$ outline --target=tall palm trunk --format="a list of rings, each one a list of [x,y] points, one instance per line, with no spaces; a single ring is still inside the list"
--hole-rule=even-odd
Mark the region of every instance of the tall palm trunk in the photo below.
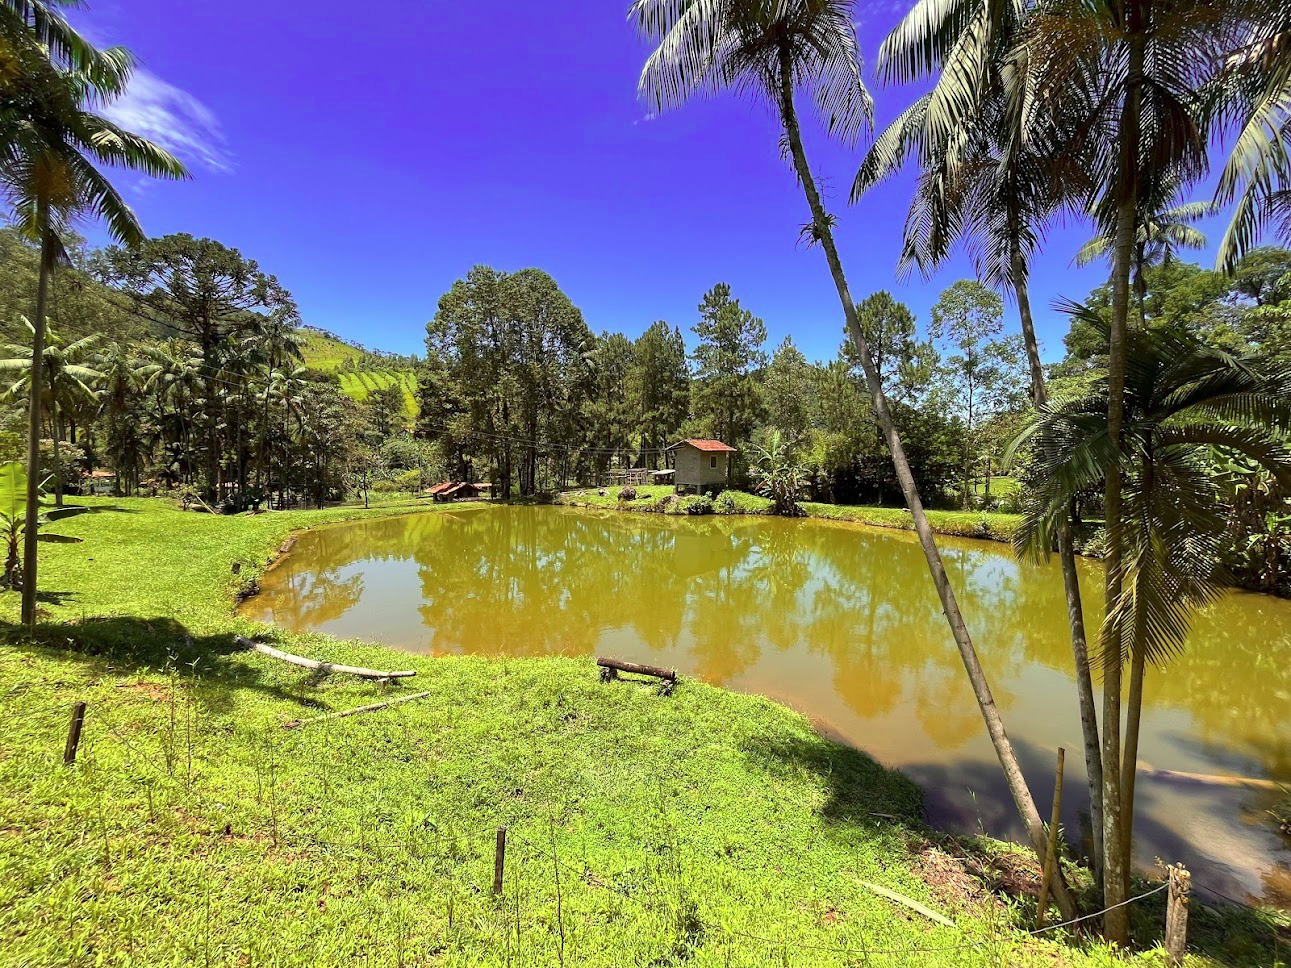
[[[1146,640],[1145,609],[1143,596],[1135,595],[1131,652],[1131,671],[1127,707],[1121,782],[1123,805],[1123,835],[1122,858],[1127,878],[1132,865],[1133,817],[1144,681],[1146,668]],[[1139,474],[1143,493],[1142,500],[1144,506],[1148,506],[1155,485],[1152,446],[1150,440],[1139,462]],[[1141,538],[1145,543],[1151,536],[1145,533]]]
[[[1011,794],[1041,861],[1047,848],[1044,825],[1019,764],[952,589],[882,387],[866,335],[861,327],[848,287],[827,216],[810,171],[795,110],[791,60],[787,47],[780,51],[779,99],[782,117],[795,168],[811,211],[815,236],[823,248],[844,310],[848,332],[861,361],[877,420],[882,429],[936,589]],[[1065,919],[1075,917],[1076,908],[1063,880],[1059,876],[1053,894]]]
[[[50,402],[53,430],[52,451],[54,474],[55,506],[62,507],[64,502],[63,471],[61,457],[62,416],[58,404],[58,393],[56,371],[51,371],[50,378]]]
[[[1123,585],[1122,480],[1119,467],[1106,478],[1105,511],[1108,545],[1105,580],[1105,616],[1101,637],[1103,660],[1104,888],[1106,905],[1113,906],[1104,917],[1104,932],[1109,941],[1122,945],[1129,944],[1128,915],[1122,903],[1128,896],[1128,868],[1124,861],[1130,847],[1125,843],[1121,781],[1122,633],[1120,616]],[[1112,301],[1108,367],[1108,435],[1119,449],[1121,444],[1126,376],[1127,330],[1131,273],[1137,224],[1138,166],[1144,57],[1140,3],[1129,3],[1126,33],[1129,37],[1126,91],[1120,126],[1120,160],[1116,187],[1117,203],[1113,250]]]
[[[43,358],[45,350],[46,322],[49,282],[57,249],[57,241],[50,225],[48,208],[42,203],[38,217],[42,230],[42,238],[37,295],[33,328],[32,366],[29,382],[29,412],[26,505],[25,519],[21,619],[24,624],[34,625],[36,610],[39,498],[39,448],[42,414]]]
[[[1074,508],[1070,508],[1058,528],[1058,551],[1062,572],[1072,646],[1089,797],[1093,865],[1096,881],[1100,881],[1103,867],[1103,843],[1102,766],[1096,702],[1092,681],[1079,577],[1075,559],[1072,520]],[[1048,402],[1048,395],[1030,303],[1025,260],[1016,244],[1011,253],[1013,284],[1030,369],[1033,401],[1038,410]],[[1013,224],[1012,239],[1017,240],[1019,229],[1016,213],[1010,213]]]

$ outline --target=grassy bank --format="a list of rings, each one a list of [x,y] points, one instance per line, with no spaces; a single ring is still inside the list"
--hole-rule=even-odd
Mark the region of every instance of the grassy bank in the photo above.
[[[234,647],[235,633],[267,632],[232,614],[231,603],[293,529],[406,510],[401,506],[213,518],[142,500],[122,502],[127,512],[81,517],[59,526],[85,543],[43,547],[43,623],[34,641],[15,626],[17,595],[0,597],[6,644],[0,652],[0,708],[7,722],[0,748],[0,964],[11,965],[748,965],[1106,965],[1112,957],[1097,944],[1070,947],[1056,935],[1028,938],[1029,894],[995,889],[1029,884],[1030,866],[1002,845],[951,843],[922,828],[919,793],[906,778],[816,734],[803,718],[774,703],[685,681],[670,697],[635,682],[600,683],[588,661],[427,658],[315,635],[275,636],[291,652],[378,668],[414,668],[418,676],[389,690],[345,676],[319,676]],[[1260,923],[1225,921],[1226,941],[1202,939],[1224,963],[1272,964]],[[953,918],[954,928],[936,924],[871,892],[863,880],[915,898]],[[421,691],[430,695],[371,713],[284,729],[283,724]],[[90,703],[76,765],[61,765],[70,703]],[[510,827],[503,897],[491,894],[495,829]],[[1163,921],[1160,895],[1132,909],[1142,937],[1151,940]]]
[[[677,498],[671,485],[654,485],[634,488],[637,497],[630,501],[619,501],[620,487],[574,490],[557,495],[556,502],[568,505],[675,514],[696,513],[694,498]],[[930,524],[938,533],[1006,542],[1011,540],[1020,519],[1018,515],[995,512],[929,510],[927,514]],[[856,522],[878,527],[913,530],[913,522],[909,511],[899,508],[837,505],[804,501],[800,506],[808,516]],[[769,512],[771,500],[755,495],[731,489],[720,495],[704,513],[764,514]]]

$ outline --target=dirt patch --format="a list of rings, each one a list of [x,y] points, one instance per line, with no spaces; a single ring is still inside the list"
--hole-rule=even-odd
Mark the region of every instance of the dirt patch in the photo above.
[[[118,689],[156,701],[170,701],[172,697],[172,691],[167,687],[153,682],[141,681],[130,683],[121,683],[117,685]]]
[[[936,845],[928,843],[916,852],[915,861],[919,875],[946,904],[961,908],[977,906],[991,899],[991,895],[980,878],[969,872],[965,859],[948,853]]]

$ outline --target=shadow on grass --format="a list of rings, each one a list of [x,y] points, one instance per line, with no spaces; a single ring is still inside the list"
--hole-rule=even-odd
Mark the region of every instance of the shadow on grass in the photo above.
[[[886,769],[863,752],[823,737],[811,738],[758,737],[745,745],[745,752],[772,777],[786,777],[806,769],[820,776],[830,793],[819,814],[844,828],[889,821],[923,833],[925,792],[934,823],[964,832],[982,826],[993,836],[1018,840],[1024,830],[1012,807],[999,770],[993,763],[967,764],[962,767],[923,765],[909,769],[919,784],[904,772]],[[1216,903],[1199,889],[1205,881],[1195,875],[1189,934],[1189,949],[1231,966],[1291,966],[1291,915],[1268,908],[1257,908],[1238,903]],[[962,835],[939,838],[954,844],[954,853],[967,857],[984,887],[1019,902],[1020,924],[1032,924],[1035,913],[1033,892],[1039,887],[1039,868],[1027,850],[1010,850],[989,839]],[[1166,894],[1162,891],[1131,906],[1131,917],[1136,947],[1150,948],[1162,942],[1165,920]],[[1023,743],[1014,745],[1034,790],[1049,764],[1048,755]],[[1146,842],[1154,845],[1174,843],[1177,852],[1185,849],[1181,837],[1142,817],[1136,822]],[[1089,876],[1077,872],[1072,884],[1081,890],[1081,912],[1092,912],[1098,908]],[[966,787],[980,795],[954,809],[945,791]],[[1132,893],[1140,894],[1159,886],[1159,882],[1138,880]],[[1037,805],[1046,816],[1051,805],[1046,796]],[[1206,864],[1191,846],[1194,866]],[[1092,935],[1099,921],[1088,921]]]
[[[805,770],[817,774],[826,782],[829,798],[819,812],[824,819],[834,823],[851,825],[866,824],[872,826],[876,818],[922,827],[923,805],[922,794],[917,785],[903,773],[885,768],[862,751],[822,736],[805,737],[762,736],[745,743],[744,750],[759,767],[773,777],[788,777]]]
[[[0,642],[17,652],[39,654],[49,658],[78,660],[100,668],[111,667],[116,673],[133,672],[176,676],[211,712],[226,713],[236,709],[239,693],[251,692],[311,709],[321,708],[325,705],[307,691],[321,682],[316,673],[302,674],[293,681],[277,681],[262,670],[232,658],[246,651],[237,645],[233,633],[195,637],[185,626],[169,617],[121,617],[91,617],[70,623],[39,623],[34,631],[13,623],[0,623]]]

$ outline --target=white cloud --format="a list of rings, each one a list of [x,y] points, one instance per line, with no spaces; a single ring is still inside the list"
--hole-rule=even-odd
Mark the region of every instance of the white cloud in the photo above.
[[[218,119],[211,110],[194,96],[143,69],[135,71],[125,95],[104,108],[104,114],[113,122],[133,132],[146,137],[170,151],[190,166],[202,167],[215,172],[231,172],[233,165]]]

